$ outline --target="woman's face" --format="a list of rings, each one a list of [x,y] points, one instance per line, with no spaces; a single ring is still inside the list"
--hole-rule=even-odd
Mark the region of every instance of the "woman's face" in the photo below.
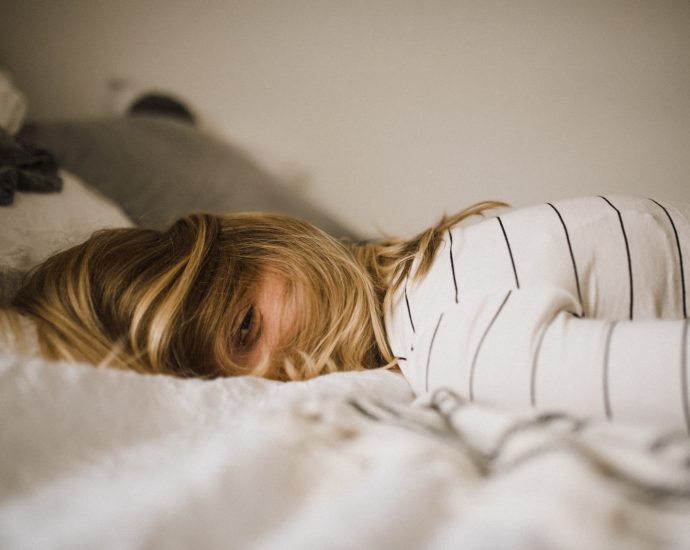
[[[254,302],[240,314],[239,319],[234,332],[231,358],[234,362],[244,368],[250,369],[258,366],[265,357],[271,354],[288,340],[292,336],[297,316],[297,307],[289,295],[286,280],[283,275],[269,271],[264,274],[258,286]]]

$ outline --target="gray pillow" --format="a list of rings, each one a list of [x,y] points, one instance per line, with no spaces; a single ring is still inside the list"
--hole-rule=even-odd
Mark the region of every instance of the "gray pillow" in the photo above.
[[[134,116],[125,118],[33,123],[26,125],[20,134],[22,138],[53,153],[62,167],[74,173],[117,203],[135,223],[143,227],[162,228],[188,212],[203,211],[218,213],[249,210],[286,213],[306,220],[339,238],[357,239],[354,232],[282,185],[238,149],[192,126],[173,119],[154,116]]]

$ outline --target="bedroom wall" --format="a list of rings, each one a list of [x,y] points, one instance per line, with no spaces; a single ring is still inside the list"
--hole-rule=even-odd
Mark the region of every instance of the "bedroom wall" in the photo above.
[[[209,128],[252,152],[297,189],[368,235],[378,228],[409,235],[441,214],[485,198],[500,198],[518,205],[586,193],[635,193],[690,202],[690,4],[687,0],[469,1],[354,0],[345,3],[308,0],[228,1],[121,0],[117,2],[4,0],[0,22],[0,64],[7,66],[29,97],[32,118],[95,117],[113,110],[130,92],[151,87],[178,92],[197,108]],[[113,81],[124,87],[119,96],[112,91]]]

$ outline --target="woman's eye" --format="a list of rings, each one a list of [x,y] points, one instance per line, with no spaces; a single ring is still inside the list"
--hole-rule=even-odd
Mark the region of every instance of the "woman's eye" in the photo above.
[[[250,307],[244,317],[240,325],[238,333],[238,339],[241,344],[247,344],[249,339],[250,334],[252,330],[254,318],[254,314],[253,307]]]

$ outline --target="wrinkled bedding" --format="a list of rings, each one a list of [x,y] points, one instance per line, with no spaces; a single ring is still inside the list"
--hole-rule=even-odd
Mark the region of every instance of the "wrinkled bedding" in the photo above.
[[[0,354],[0,548],[206,548],[324,548],[604,549],[619,548],[690,548],[690,442],[685,434],[646,427],[591,423],[555,414],[497,410],[466,402],[443,390],[424,401],[415,401],[404,379],[393,372],[336,373],[303,383],[282,383],[246,377],[210,381],[182,380]]]

